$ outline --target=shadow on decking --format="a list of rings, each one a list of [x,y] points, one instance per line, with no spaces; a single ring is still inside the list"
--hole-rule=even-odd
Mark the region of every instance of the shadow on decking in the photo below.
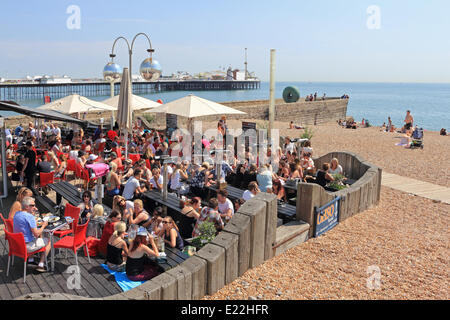
[[[6,275],[7,263],[8,259],[7,250],[8,246],[3,236],[0,236],[0,300],[10,300],[26,294],[46,292],[49,293],[66,293],[86,297],[99,298],[108,296],[123,292],[117,284],[114,277],[107,272],[101,265],[106,260],[98,257],[92,258],[90,265],[81,248],[78,253],[78,259],[81,275],[80,288],[68,289],[73,283],[73,274],[65,272],[68,267],[75,264],[73,253],[68,252],[66,260],[64,251],[58,254],[56,249],[55,264],[55,271],[41,274],[35,270],[37,266],[33,265],[27,265],[27,277],[25,285],[23,282],[23,260],[19,258],[15,257],[13,266],[10,266],[10,272],[8,278]],[[50,256],[48,260],[50,266]]]

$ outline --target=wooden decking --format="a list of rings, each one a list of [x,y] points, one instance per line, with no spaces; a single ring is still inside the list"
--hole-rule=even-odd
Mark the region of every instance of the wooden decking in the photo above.
[[[117,284],[114,277],[107,272],[101,265],[105,260],[102,258],[91,258],[91,263],[90,265],[81,248],[78,253],[78,258],[81,275],[80,288],[72,290],[68,288],[67,279],[72,275],[69,273],[65,273],[68,267],[75,264],[73,253],[68,252],[66,260],[64,251],[55,257],[55,273],[50,272],[41,274],[34,270],[37,266],[28,264],[26,284],[23,283],[23,260],[19,258],[15,258],[14,265],[10,267],[10,274],[6,278],[7,260],[8,262],[7,249],[7,245],[3,234],[0,238],[0,300],[10,300],[31,293],[66,293],[86,297],[95,298],[99,298],[117,294],[123,292]]]
[[[445,187],[426,182],[405,177],[385,172],[383,172],[382,179],[382,185],[411,194],[437,201],[440,201],[447,204],[450,204],[450,188]]]

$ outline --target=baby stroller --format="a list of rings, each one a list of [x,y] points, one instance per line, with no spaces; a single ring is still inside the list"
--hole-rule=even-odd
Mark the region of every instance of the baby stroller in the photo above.
[[[423,149],[423,128],[418,128],[416,127],[412,135],[412,139],[410,147],[411,149],[415,148],[419,148]]]

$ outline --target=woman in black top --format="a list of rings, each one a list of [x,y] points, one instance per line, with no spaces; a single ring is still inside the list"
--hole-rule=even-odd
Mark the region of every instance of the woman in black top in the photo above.
[[[85,191],[82,196],[82,198],[83,202],[79,205],[78,206],[80,209],[80,219],[79,224],[83,224],[86,223],[87,219],[91,217],[92,212],[93,208],[92,197],[91,193],[89,191]]]
[[[106,258],[107,266],[112,270],[116,271],[123,272],[125,268],[125,263],[123,259],[123,252],[126,256],[128,253],[128,248],[126,242],[124,241],[124,237],[126,229],[126,224],[123,222],[117,222],[114,227],[115,231],[111,236],[108,242],[107,247],[107,253]]]
[[[323,187],[325,187],[327,183],[334,180],[333,176],[331,176],[328,172],[328,171],[330,167],[329,163],[324,163],[322,167],[322,170],[318,170],[316,178],[316,183],[322,186]]]
[[[148,237],[147,232],[144,228],[141,228],[136,236],[134,240],[130,240],[130,248],[126,262],[126,273],[128,278],[132,281],[146,281],[151,279],[159,274],[158,267],[154,265],[149,263],[148,257],[158,257],[159,253],[155,243],[152,237]],[[146,245],[151,245],[152,249],[151,249]]]
[[[34,183],[36,168],[36,154],[34,150],[33,151],[33,146],[31,140],[26,143],[27,150],[25,154],[25,161],[24,166],[21,172],[22,176],[27,180],[27,184],[26,185],[29,189],[34,190]]]
[[[170,247],[179,249],[181,252],[184,248],[184,244],[183,239],[182,239],[178,228],[176,224],[170,216],[168,216],[163,219],[163,228],[160,233],[159,236],[163,238],[164,240]]]

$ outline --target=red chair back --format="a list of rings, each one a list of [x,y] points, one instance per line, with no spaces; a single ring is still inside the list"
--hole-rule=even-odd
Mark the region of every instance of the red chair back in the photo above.
[[[25,260],[27,259],[27,251],[24,236],[22,233],[12,233],[5,230],[5,234],[7,238],[9,245],[9,256],[13,256],[13,255],[21,258]]]
[[[133,164],[140,160],[140,154],[129,154],[128,157],[129,155],[129,159],[131,159]]]
[[[46,173],[41,172],[39,173],[40,177],[40,187],[44,187],[48,185],[49,184],[53,184],[54,182],[54,172]]]
[[[90,181],[90,177],[89,172],[88,170],[84,168],[83,170],[82,168],[81,175],[81,179],[86,181],[88,182]]]
[[[6,230],[12,233],[13,231],[13,220],[11,219],[5,219],[3,215],[0,212],[0,217],[3,222],[5,226],[5,230]]]
[[[68,159],[67,162],[67,166],[66,171],[71,171],[76,172],[76,160],[72,159]]]
[[[73,245],[75,249],[79,247],[86,242],[86,233],[90,218],[88,220],[85,224],[81,225],[77,225],[75,229],[74,239],[74,243]]]
[[[73,219],[73,223],[72,224],[73,228],[77,226],[78,224],[78,220],[80,215],[81,209],[78,207],[72,206],[71,204],[67,203],[65,207],[64,216],[66,217],[70,217]]]
[[[75,173],[77,178],[82,178],[82,171],[83,169],[81,165],[80,164],[76,164],[76,168]]]

